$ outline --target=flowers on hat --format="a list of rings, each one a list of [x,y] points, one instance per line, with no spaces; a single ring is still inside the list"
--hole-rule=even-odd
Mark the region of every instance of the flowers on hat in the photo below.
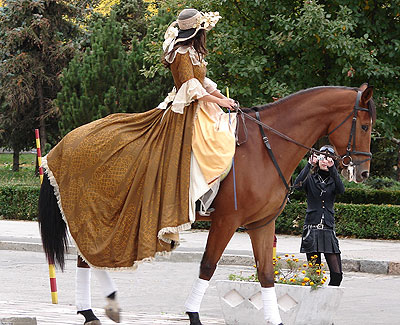
[[[220,18],[222,18],[219,14],[218,10],[217,12],[207,12],[202,14],[198,19],[195,28],[202,28],[208,31],[212,29],[216,24]]]

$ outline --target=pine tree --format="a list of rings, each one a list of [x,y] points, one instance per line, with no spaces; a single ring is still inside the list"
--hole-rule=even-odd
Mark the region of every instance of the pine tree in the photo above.
[[[81,58],[74,58],[67,69],[63,72],[61,80],[62,89],[57,98],[57,104],[61,112],[61,116],[59,125],[62,136],[79,126],[113,113],[122,112],[141,112],[156,107],[166,94],[172,81],[167,78],[145,78],[141,73],[144,64],[144,43],[134,38],[131,43],[131,50],[127,52],[123,44],[123,27],[121,22],[117,21],[116,16],[113,12],[108,19],[99,19],[92,28],[93,32],[90,45]]]
[[[0,11],[0,139],[0,145],[13,149],[14,153],[13,170],[18,171],[19,167],[18,154],[20,150],[32,148],[34,143],[33,128],[40,128],[42,147],[46,145],[46,127],[52,124],[52,118],[55,108],[52,102],[60,88],[58,77],[60,73],[75,53],[74,43],[70,40],[79,33],[78,29],[71,20],[65,17],[79,17],[81,11],[74,6],[55,0],[5,0]]]

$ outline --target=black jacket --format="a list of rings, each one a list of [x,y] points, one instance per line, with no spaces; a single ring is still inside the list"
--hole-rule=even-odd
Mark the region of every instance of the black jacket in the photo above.
[[[334,203],[336,194],[342,194],[344,191],[344,186],[334,165],[329,168],[329,176],[323,184],[318,176],[318,173],[312,173],[307,177],[312,167],[311,163],[307,163],[296,179],[294,184],[298,186],[299,189],[303,189],[307,194],[307,206],[305,222],[306,225],[315,225],[320,223],[322,216],[324,216],[324,222],[327,226],[334,227]]]

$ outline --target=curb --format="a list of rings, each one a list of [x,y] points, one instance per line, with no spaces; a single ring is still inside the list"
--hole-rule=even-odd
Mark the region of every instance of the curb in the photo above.
[[[342,262],[343,271],[390,275],[400,275],[400,262],[363,260],[343,259]],[[200,263],[203,255],[203,251],[182,251],[176,250],[168,257],[160,256],[156,257],[155,261],[186,262],[191,262]],[[34,243],[10,241],[0,241],[0,250],[26,251],[39,252],[43,252],[42,244],[38,243]],[[234,254],[223,254],[218,264],[221,265],[228,265],[251,266],[255,264],[253,255]],[[75,246],[69,246],[68,254],[72,255],[76,255],[77,251]],[[1,322],[0,325],[4,325]]]
[[[0,325],[37,325],[37,321],[35,317],[12,317],[8,318],[0,318]]]

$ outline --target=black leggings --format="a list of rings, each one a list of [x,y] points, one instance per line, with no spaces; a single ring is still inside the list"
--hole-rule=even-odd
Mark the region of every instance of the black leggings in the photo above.
[[[342,270],[342,266],[340,253],[324,253],[324,255],[328,265],[330,273],[330,280],[329,285],[339,286],[342,280],[343,275]],[[311,261],[311,257],[315,255],[317,255],[316,263],[321,265],[321,253],[306,253],[308,262],[309,261]]]

